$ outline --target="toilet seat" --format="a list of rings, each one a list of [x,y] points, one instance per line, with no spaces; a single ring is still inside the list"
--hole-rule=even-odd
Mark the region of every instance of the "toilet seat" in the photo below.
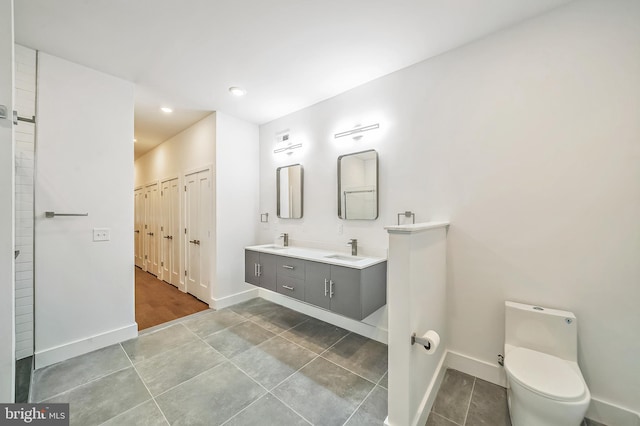
[[[576,401],[582,399],[586,392],[586,387],[579,371],[573,368],[568,361],[551,355],[525,348],[518,347],[510,351],[505,358],[505,368],[512,379],[529,390],[547,398],[560,401]]]

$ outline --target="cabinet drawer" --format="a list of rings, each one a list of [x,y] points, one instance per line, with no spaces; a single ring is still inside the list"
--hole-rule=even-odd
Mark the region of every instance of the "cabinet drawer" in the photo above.
[[[283,276],[300,279],[304,280],[305,276],[305,262],[304,260],[280,256],[277,256],[277,273],[278,277]]]
[[[278,276],[277,281],[277,292],[300,300],[304,300],[304,296],[305,284],[304,279],[299,279],[290,277],[286,277]]]

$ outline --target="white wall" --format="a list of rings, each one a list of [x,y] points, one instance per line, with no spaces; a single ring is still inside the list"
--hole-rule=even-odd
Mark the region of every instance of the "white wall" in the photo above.
[[[184,185],[184,176],[186,172],[208,168],[213,171],[214,181],[215,180],[216,142],[216,114],[212,113],[196,123],[164,142],[135,161],[135,188],[170,178],[178,177],[181,189]],[[184,238],[179,238],[180,250],[180,289],[185,291],[184,275],[185,263],[184,257],[185,245]],[[180,226],[183,227],[184,199],[184,192],[180,191]],[[210,261],[209,276],[214,278],[216,271],[216,261]],[[215,244],[211,244],[210,259],[215,260]],[[212,217],[211,227],[212,231],[211,241],[215,241],[215,229]],[[214,202],[212,213],[215,218],[216,207]],[[130,191],[133,195],[133,187]]]
[[[41,52],[39,56],[38,89],[38,123],[36,169],[35,284],[36,368],[135,336],[137,332],[134,315],[133,196],[133,87],[130,83]],[[92,242],[93,227],[110,228],[111,239],[107,242]],[[68,213],[89,213],[89,217],[70,217],[44,218],[44,211]]]
[[[255,244],[259,219],[258,207],[259,191],[259,157],[258,126],[218,112],[216,147],[217,156],[215,177],[216,185],[216,221],[217,251],[216,256],[217,272],[213,295],[219,308],[230,302],[222,300],[245,291],[253,291],[255,287],[244,283],[244,247]]]
[[[0,205],[0,343],[0,402],[14,402],[15,367],[15,333],[14,302],[15,298],[14,255],[14,146],[12,120],[10,119],[0,119],[0,196],[3,201]],[[10,115],[14,105],[13,96],[14,43],[13,24],[13,0],[0,0],[0,105],[5,105]]]
[[[305,169],[305,214],[302,220],[273,221],[259,233],[261,242],[270,242],[278,232],[289,232],[293,240],[318,241],[342,246],[349,238],[358,238],[364,252],[387,244],[383,225],[396,223],[396,213],[413,209],[418,221],[451,219],[448,241],[448,292],[449,349],[494,364],[503,347],[505,299],[574,310],[579,320],[579,362],[594,397],[640,412],[640,371],[638,366],[640,315],[637,305],[640,298],[640,196],[640,96],[640,3],[633,0],[583,0],[377,80],[309,108],[260,127],[260,211],[275,214],[275,168],[300,161]],[[380,218],[375,221],[341,221],[337,218],[336,160],[339,155],[371,148],[380,153]],[[304,148],[291,156],[273,154],[276,132],[290,128],[293,142],[303,142]],[[334,139],[333,133],[378,122],[381,129],[366,133],[362,140]],[[344,224],[344,234],[339,234],[338,224]]]
[[[16,296],[16,359],[21,359],[33,354],[33,314],[33,250],[34,188],[35,124],[19,121],[15,129],[15,157],[16,161],[15,210],[16,225],[15,230],[15,248],[20,251],[20,256],[16,260],[15,282]],[[35,111],[36,97],[36,51],[19,45],[15,45],[15,107],[20,117],[29,118],[36,115]]]

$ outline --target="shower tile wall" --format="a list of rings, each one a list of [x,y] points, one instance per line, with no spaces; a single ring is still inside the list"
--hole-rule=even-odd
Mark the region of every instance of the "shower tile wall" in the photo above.
[[[35,136],[35,124],[19,121],[15,129],[15,155],[16,179],[15,184],[16,250],[20,250],[20,254],[16,261],[15,279],[16,291],[16,359],[21,359],[33,355],[33,252],[34,176]],[[15,45],[15,97],[16,109],[20,117],[30,118],[35,115],[36,95],[36,51],[19,45]]]

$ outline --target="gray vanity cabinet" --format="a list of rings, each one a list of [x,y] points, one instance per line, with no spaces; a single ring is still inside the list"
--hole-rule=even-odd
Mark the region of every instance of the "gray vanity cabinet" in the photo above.
[[[381,263],[364,269],[359,269],[306,261],[306,276],[305,301],[309,303],[348,317],[360,320],[371,314],[386,303],[386,262]]]
[[[245,250],[245,282],[265,288],[276,292],[277,285],[276,270],[277,261],[276,260],[277,256],[269,254],[256,252],[249,250]]]
[[[320,307],[329,310],[331,306],[331,301],[329,297],[329,281],[331,274],[331,265],[310,261],[308,261],[306,267],[306,282],[305,301],[309,303]]]

